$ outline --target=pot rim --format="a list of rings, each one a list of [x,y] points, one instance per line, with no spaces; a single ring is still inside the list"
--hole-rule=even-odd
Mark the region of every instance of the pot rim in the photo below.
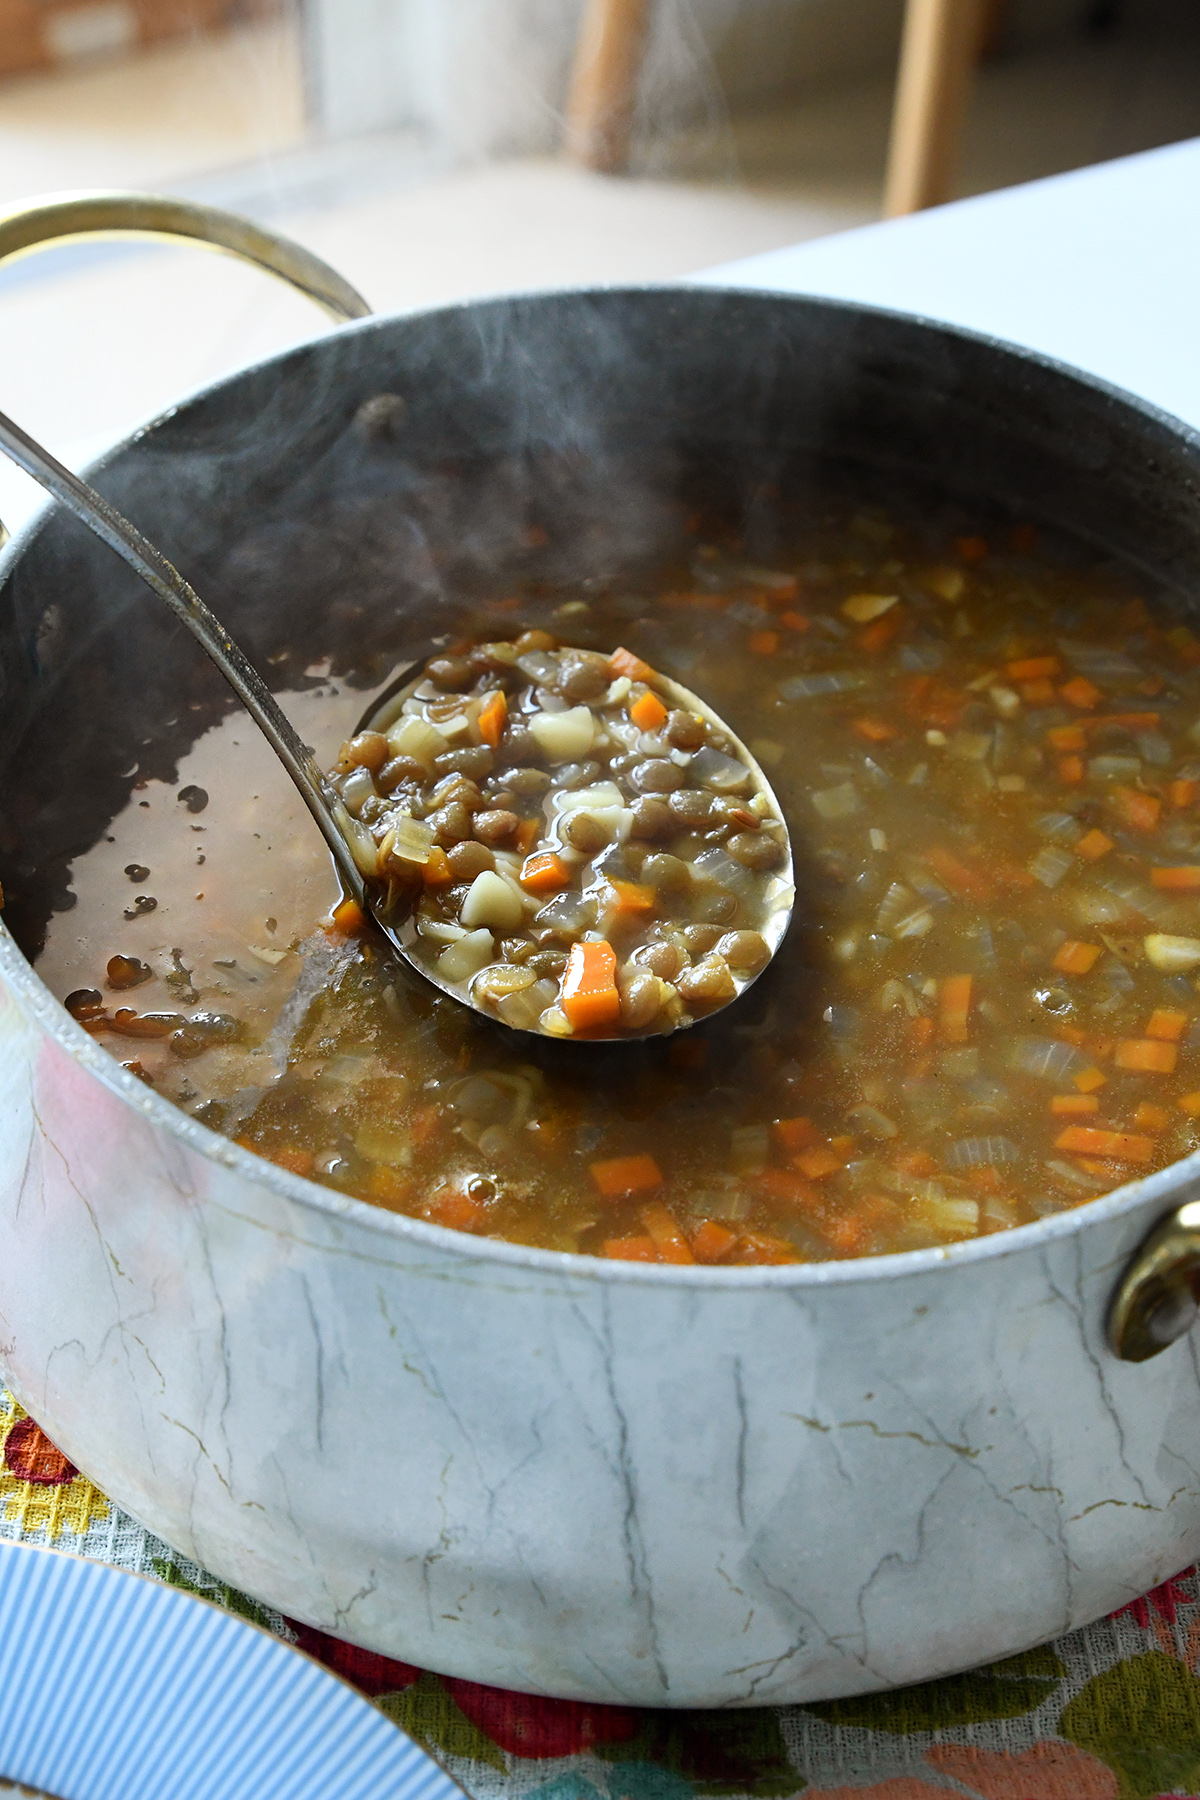
[[[951,1245],[831,1262],[733,1267],[636,1263],[540,1249],[496,1239],[482,1239],[373,1205],[285,1170],[206,1127],[121,1067],[65,1010],[23,955],[0,915],[0,975],[57,1045],[142,1118],[190,1150],[310,1211],[371,1230],[397,1244],[457,1256],[466,1266],[487,1264],[585,1282],[722,1291],[816,1289],[928,1274],[1043,1248],[1086,1229],[1178,1201],[1178,1189],[1200,1178],[1200,1150],[1154,1173],[1033,1223]],[[1067,378],[1147,420],[1200,453],[1200,431],[1144,398],[1064,361],[1005,339],[914,313],[816,294],[695,282],[603,285],[517,292],[369,316],[335,327],[336,335],[365,334],[402,320],[434,318],[530,300],[565,301],[628,295],[694,298],[698,291],[746,300],[787,301],[811,308],[894,321],[983,347]],[[184,409],[263,367],[308,350],[333,331],[303,340],[197,388],[149,418],[90,464],[84,474],[91,480],[111,461]],[[48,499],[0,552],[0,584],[50,520],[58,503]]]

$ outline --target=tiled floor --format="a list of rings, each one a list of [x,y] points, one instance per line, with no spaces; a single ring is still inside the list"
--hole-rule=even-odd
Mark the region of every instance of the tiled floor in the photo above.
[[[657,280],[870,220],[877,213],[891,85],[884,76],[736,122],[728,132],[670,146],[668,180],[602,178],[547,158],[448,170],[399,137],[327,151],[305,144],[296,44],[286,27],[259,25],[210,40],[163,47],[135,62],[9,82],[0,89],[0,199],[59,186],[121,185],[177,188],[265,212],[339,267],[379,310],[430,304],[478,293],[589,282]],[[0,273],[0,405],[70,457],[118,433],[174,396],[322,326],[310,306],[242,267],[192,251],[154,250],[16,265]],[[985,66],[973,104],[964,156],[962,190],[973,193],[1200,132],[1200,26],[1185,22],[1168,30],[1147,27]],[[0,474],[0,511],[21,512],[29,502]]]

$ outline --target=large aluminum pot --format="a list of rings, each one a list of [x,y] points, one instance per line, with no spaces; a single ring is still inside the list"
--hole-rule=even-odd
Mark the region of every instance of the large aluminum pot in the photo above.
[[[149,774],[165,775],[228,701],[191,641],[73,521],[52,512],[9,552],[0,587],[0,859],[10,931],[0,934],[0,1357],[14,1391],[73,1461],[140,1521],[225,1579],[300,1618],[385,1653],[481,1682],[588,1700],[689,1707],[799,1701],[910,1683],[1021,1649],[1118,1606],[1200,1554],[1200,1394],[1194,1341],[1151,1355],[1190,1324],[1196,1159],[1040,1224],[950,1248],[842,1264],[734,1269],[607,1264],[477,1240],[363,1205],[262,1163],[134,1081],[66,1015],[29,966],[49,914],[69,903],[68,869]],[[1200,577],[1200,442],[1177,422],[1047,361],[971,335],[879,311],[773,295],[669,288],[524,297],[356,324],[250,370],[182,404],[103,460],[93,480],[173,556],[278,684],[327,657],[371,686],[403,652],[453,621],[460,593],[521,563],[532,515],[570,520],[552,576],[613,567],[654,547],[673,517],[668,499],[706,486],[749,506],[764,484],[839,465],[877,482],[919,475],[956,494],[1008,500],[1136,563],[1184,596]],[[365,409],[383,391],[407,403]]]

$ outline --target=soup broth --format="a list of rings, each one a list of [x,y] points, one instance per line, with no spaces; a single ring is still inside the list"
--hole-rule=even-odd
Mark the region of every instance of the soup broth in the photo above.
[[[605,657],[615,646],[685,683],[729,722],[765,771],[787,816],[797,893],[792,929],[754,988],[707,1022],[654,1038],[604,1044],[517,1035],[473,1015],[406,968],[336,900],[311,827],[256,800],[250,726],[233,716],[219,728],[243,829],[278,843],[272,916],[230,874],[204,888],[205,833],[226,796],[211,778],[212,814],[194,780],[139,800],[74,872],[81,905],[53,922],[40,972],[114,1055],[186,1110],[280,1166],[381,1206],[480,1236],[602,1257],[736,1265],[854,1257],[965,1240],[1081,1204],[1200,1146],[1200,642],[1131,578],[1019,525],[944,533],[869,508],[829,506],[760,555],[698,519],[689,556],[648,579],[504,596],[441,653],[469,664],[474,647],[531,633]],[[334,754],[364,702],[333,683],[315,686],[293,709]],[[726,927],[689,918],[676,932],[679,969],[703,966]],[[138,845],[155,809],[171,819],[171,870]],[[555,946],[537,978],[561,978]]]

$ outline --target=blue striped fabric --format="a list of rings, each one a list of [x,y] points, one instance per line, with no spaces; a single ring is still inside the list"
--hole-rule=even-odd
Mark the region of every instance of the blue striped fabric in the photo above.
[[[280,1640],[204,1601],[123,1570],[27,1545],[0,1542],[0,1775],[68,1800],[463,1800],[462,1790],[401,1731],[357,1692]]]

